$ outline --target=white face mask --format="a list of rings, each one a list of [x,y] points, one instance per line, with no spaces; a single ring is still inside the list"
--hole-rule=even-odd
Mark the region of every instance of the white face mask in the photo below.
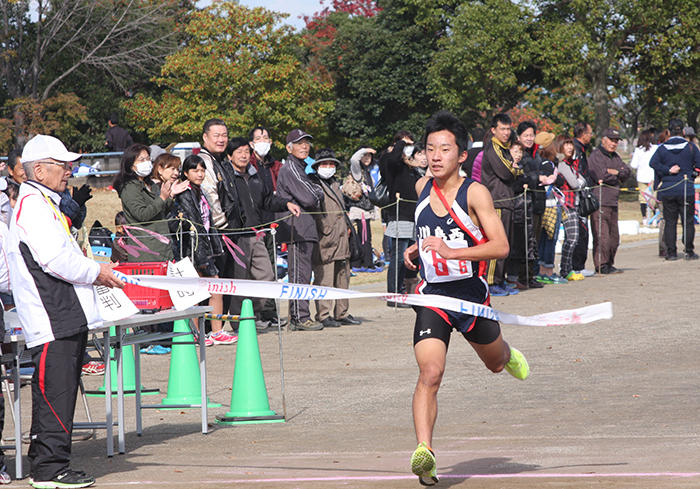
[[[150,175],[152,171],[153,167],[152,161],[148,161],[142,162],[136,164],[136,169],[135,173],[140,177],[145,177]]]
[[[332,177],[333,177],[336,172],[336,167],[331,167],[333,168],[318,168],[317,172],[320,178],[324,179],[328,179]]]
[[[268,154],[271,147],[271,143],[269,142],[257,142],[259,143],[254,143],[254,149],[257,154],[263,157],[267,155]]]
[[[403,150],[404,155],[408,158],[411,158],[412,155],[414,150],[414,146],[412,145],[408,146],[405,146]]]

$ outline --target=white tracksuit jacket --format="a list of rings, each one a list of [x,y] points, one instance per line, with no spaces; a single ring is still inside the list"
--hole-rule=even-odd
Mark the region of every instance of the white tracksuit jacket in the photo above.
[[[27,181],[21,185],[18,199],[10,223],[7,246],[9,257],[10,279],[20,321],[28,349],[58,339],[67,337],[102,326],[92,285],[100,273],[100,265],[84,256],[75,240],[69,235],[59,217],[60,195],[47,187],[33,181]]]

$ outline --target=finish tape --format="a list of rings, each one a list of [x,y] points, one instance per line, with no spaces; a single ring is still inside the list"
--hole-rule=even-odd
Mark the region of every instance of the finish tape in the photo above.
[[[363,293],[350,290],[310,285],[260,281],[213,278],[197,278],[133,275],[128,275],[112,270],[117,277],[127,283],[161,290],[194,292],[203,291],[213,294],[234,295],[248,297],[290,300],[326,300],[372,298],[411,305],[433,307],[469,315],[478,316],[498,321],[505,324],[533,326],[550,326],[576,324],[584,324],[599,320],[612,318],[612,303],[606,302],[575,309],[558,311],[526,317],[498,311],[489,306],[438,295],[383,293]]]

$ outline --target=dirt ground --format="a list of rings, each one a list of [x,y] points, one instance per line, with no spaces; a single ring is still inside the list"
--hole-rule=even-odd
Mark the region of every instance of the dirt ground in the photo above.
[[[621,245],[616,265],[625,272],[493,299],[494,308],[523,315],[574,308],[611,300],[615,318],[586,325],[547,327],[503,326],[504,339],[527,355],[533,374],[523,383],[507,375],[488,373],[464,339],[453,334],[446,372],[439,396],[440,408],[434,442],[442,488],[550,488],[671,489],[700,487],[700,413],[697,353],[700,348],[694,290],[700,262],[667,262],[657,257],[655,240]],[[351,312],[365,324],[315,332],[282,332],[285,402],[281,398],[279,339],[275,332],[258,336],[270,407],[286,416],[286,423],[225,426],[214,424],[215,416],[229,411],[236,346],[216,346],[208,349],[209,397],[223,407],[210,410],[211,432],[205,436],[200,433],[200,413],[196,410],[145,410],[143,437],[136,436],[133,399],[127,399],[126,454],[107,458],[104,432],[98,431],[95,439],[73,444],[72,466],[96,476],[98,488],[141,484],[156,488],[189,487],[333,488],[420,487],[408,466],[415,445],[410,402],[418,373],[412,351],[413,310],[392,310],[376,299],[352,301]],[[170,357],[142,356],[145,386],[167,391]],[[104,400],[91,397],[92,416],[97,419],[104,415]],[[30,422],[29,389],[25,387],[23,417],[26,428]],[[88,390],[100,386],[103,379],[91,376],[84,379]],[[357,286],[364,291],[383,291],[381,283]],[[14,427],[8,414],[4,434],[9,437]],[[13,474],[14,454],[8,450],[7,466]],[[149,397],[148,402],[159,402],[163,395]],[[79,407],[75,420],[85,419]],[[27,481],[13,481],[12,486],[26,485]]]

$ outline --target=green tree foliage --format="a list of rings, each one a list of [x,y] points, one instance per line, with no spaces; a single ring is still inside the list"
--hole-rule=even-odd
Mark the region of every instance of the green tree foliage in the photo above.
[[[324,119],[333,107],[330,82],[315,77],[302,66],[294,51],[300,44],[299,36],[294,36],[290,27],[275,25],[286,16],[260,8],[250,9],[230,2],[216,1],[210,6],[192,14],[186,27],[187,39],[185,47],[169,57],[156,81],[164,90],[160,97],[138,94],[123,106],[132,125],[146,132],[150,138],[160,141],[173,140],[200,140],[203,123],[210,118],[222,118],[227,124],[231,135],[244,135],[255,125],[267,126],[278,141],[292,128],[301,127],[322,140],[325,132]]]
[[[329,17],[335,28],[334,41],[322,51],[321,60],[328,69],[335,83],[335,109],[327,118],[329,130],[344,140],[346,145],[361,142],[380,147],[388,142],[395,132],[401,129],[412,130],[417,136],[422,133],[426,118],[439,108],[428,92],[427,67],[437,47],[437,35],[434,27],[425,27],[416,23],[419,8],[404,0],[385,0],[377,3],[381,10],[371,18],[337,12]]]
[[[508,111],[524,98],[526,93],[543,82],[541,47],[537,38],[537,28],[533,15],[526,7],[510,0],[485,0],[472,2],[463,2],[450,20],[448,34],[438,42],[440,49],[433,58],[429,69],[430,91],[442,106],[462,115],[467,119],[478,119],[480,113],[487,123],[494,111]]]

